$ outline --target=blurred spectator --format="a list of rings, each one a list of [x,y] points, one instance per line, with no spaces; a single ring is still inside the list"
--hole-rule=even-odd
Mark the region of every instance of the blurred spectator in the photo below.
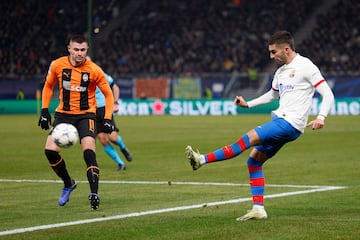
[[[16,98],[16,100],[24,100],[25,98],[25,96],[23,90],[20,88],[17,93]]]
[[[316,27],[302,44],[299,44],[301,47],[300,51],[303,55],[308,56],[319,66],[319,68],[328,73],[349,74],[349,72],[360,71],[360,32],[359,28],[360,24],[360,2],[353,0],[339,0],[329,12],[321,14],[317,19]]]
[[[321,5],[325,0],[314,1],[310,0],[275,0],[271,1],[231,0],[172,0],[156,1],[144,0],[142,4],[116,29],[111,32],[108,39],[103,39],[92,52],[98,63],[117,77],[127,74],[140,74],[147,75],[188,73],[247,72],[250,65],[261,72],[269,62],[265,46],[270,33],[280,29],[285,29],[294,33],[299,29],[314,9]],[[58,56],[66,53],[66,49],[61,49],[54,47],[65,43],[68,37],[65,33],[76,33],[87,34],[87,5],[81,0],[40,0],[36,1],[19,0],[15,1],[2,1],[0,11],[0,78],[42,78],[48,69],[48,61]],[[360,71],[360,35],[358,26],[360,25],[360,3],[354,0],[339,0],[333,9],[318,16],[316,27],[299,46],[299,52],[312,58],[323,71],[341,73]],[[111,20],[116,21],[125,15],[123,6],[133,2],[126,0],[119,1],[105,0],[103,1],[93,1],[93,31],[101,40],[101,30],[105,28]]]
[[[170,0],[166,1],[145,1],[126,22],[113,32],[108,39],[104,40],[97,52],[97,59],[106,57],[107,61],[101,64],[118,74],[137,73],[153,74],[157,73],[176,74],[189,72],[202,73],[207,73],[241,71],[247,71],[247,67],[252,62],[258,70],[262,68],[269,62],[265,46],[270,33],[278,29],[286,29],[292,31],[296,31],[310,12],[323,1],[306,0],[302,1],[290,0],[285,2],[281,0],[265,1],[199,0],[195,1],[189,0],[178,1]],[[289,6],[297,11],[288,12]]]
[[[212,90],[208,87],[206,87],[204,91],[204,98],[208,100],[211,100],[212,98]]]
[[[68,35],[64,33],[83,34],[87,34],[87,2],[80,0],[40,0],[36,1],[30,0],[18,0],[16,1],[1,1],[0,16],[0,31],[1,35],[0,42],[0,78],[14,78],[18,79],[40,77],[44,76],[48,68],[48,62],[62,54],[67,54],[67,48],[59,49],[54,46],[62,45],[67,42]],[[109,17],[103,17],[102,13],[109,10],[111,0],[105,0],[103,1],[95,1],[94,7],[97,19],[104,25]],[[100,5],[104,3],[106,7]]]
[[[251,65],[248,69],[247,71],[250,84],[251,87],[253,88],[257,88],[258,86],[258,70],[254,67]]]

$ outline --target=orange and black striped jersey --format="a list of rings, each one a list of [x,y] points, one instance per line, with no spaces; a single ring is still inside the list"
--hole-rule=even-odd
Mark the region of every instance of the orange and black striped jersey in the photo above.
[[[87,59],[82,65],[74,67],[69,61],[68,56],[63,56],[51,62],[42,93],[42,108],[48,108],[53,94],[53,88],[57,82],[59,86],[59,98],[60,102],[56,109],[56,112],[71,114],[75,114],[96,113],[96,99],[95,97],[96,87],[97,85],[106,97],[105,116],[106,119],[111,119],[114,100],[112,92],[107,80],[102,69],[92,61]]]

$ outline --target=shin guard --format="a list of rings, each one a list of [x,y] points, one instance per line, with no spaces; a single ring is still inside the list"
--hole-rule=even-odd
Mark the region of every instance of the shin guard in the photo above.
[[[97,193],[98,191],[98,185],[100,172],[97,163],[96,159],[96,155],[94,151],[88,149],[84,151],[84,159],[86,163],[87,167],[86,173],[87,171],[87,176],[90,187],[91,193]]]
[[[70,177],[66,168],[65,160],[60,156],[58,152],[51,150],[49,150],[45,149],[45,154],[50,164],[50,166],[59,177],[63,180],[65,187],[68,187],[72,185],[72,182],[71,177]]]
[[[254,206],[255,205],[263,205],[264,203],[264,195],[265,181],[264,174],[262,168],[262,163],[250,157],[249,157],[247,162],[250,180],[250,187]]]

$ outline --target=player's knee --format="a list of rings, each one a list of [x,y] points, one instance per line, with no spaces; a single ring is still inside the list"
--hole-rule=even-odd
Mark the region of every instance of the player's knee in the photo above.
[[[98,138],[101,144],[104,146],[108,145],[110,142],[108,137],[107,134],[103,133],[99,133],[101,134],[98,134]]]
[[[115,142],[114,143],[118,141],[118,136],[116,132],[112,132],[114,133],[109,134],[109,138],[111,142]]]
[[[45,154],[50,164],[54,164],[58,162],[61,158],[61,157],[58,152],[51,150],[45,149]]]

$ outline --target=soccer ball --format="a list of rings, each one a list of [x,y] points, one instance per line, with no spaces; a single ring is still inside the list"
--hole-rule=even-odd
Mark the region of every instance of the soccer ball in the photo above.
[[[54,141],[56,145],[62,148],[67,148],[72,146],[75,145],[79,138],[77,129],[71,124],[65,123],[61,123],[57,125],[56,125],[52,132],[51,136]]]

